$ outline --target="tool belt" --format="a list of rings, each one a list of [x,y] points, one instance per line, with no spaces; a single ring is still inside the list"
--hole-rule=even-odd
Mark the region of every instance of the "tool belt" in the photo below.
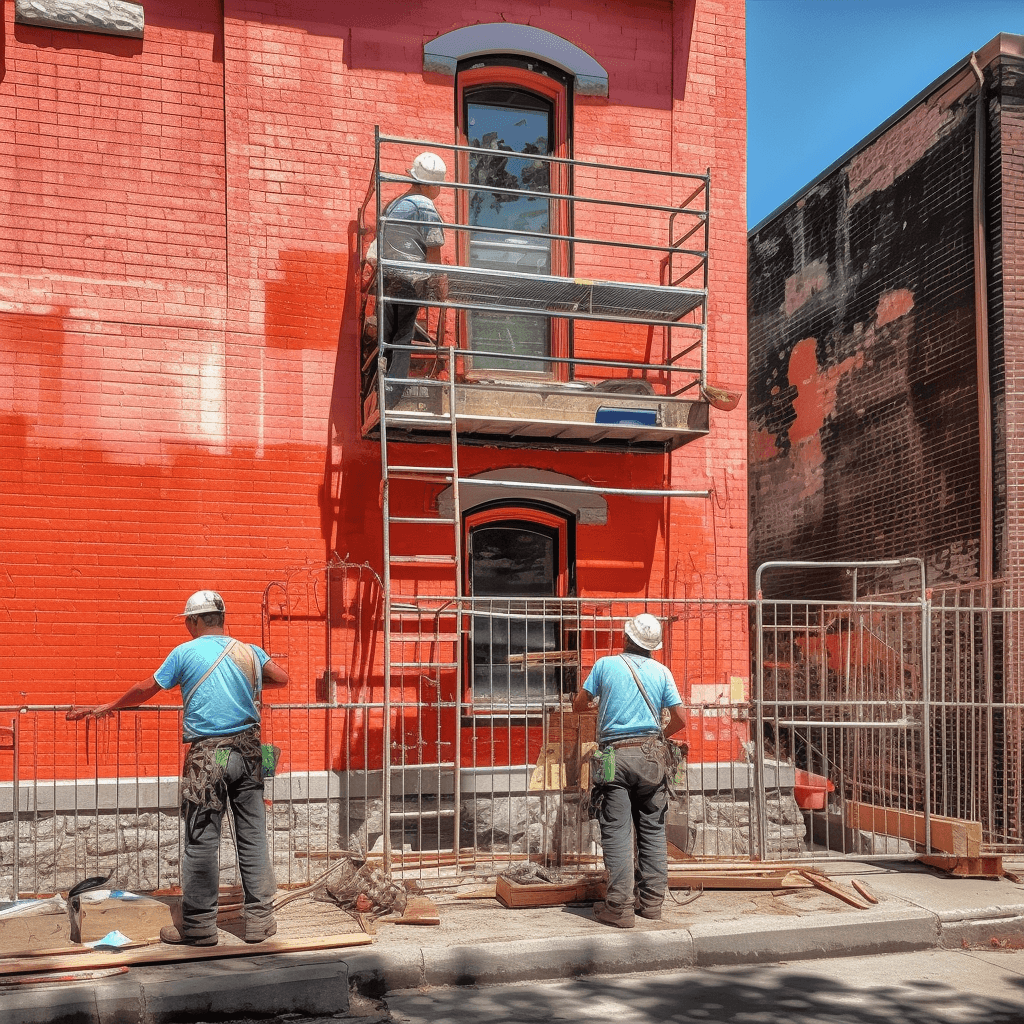
[[[226,805],[225,771],[231,751],[237,751],[246,761],[259,782],[263,782],[263,755],[260,739],[260,725],[255,725],[230,737],[215,737],[199,739],[192,743],[186,755],[182,771],[180,798],[182,812],[184,816],[190,807],[201,810],[222,811]]]
[[[641,736],[625,738],[620,740],[613,740],[599,745],[603,749],[610,747],[614,749],[620,749],[630,747],[640,747],[654,739],[658,739],[658,734],[652,733]]]

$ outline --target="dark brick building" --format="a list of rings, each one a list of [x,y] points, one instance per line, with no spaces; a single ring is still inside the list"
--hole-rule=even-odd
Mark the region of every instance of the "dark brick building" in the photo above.
[[[1003,34],[962,60],[749,234],[750,567],[775,559],[853,560],[916,556],[925,558],[930,584],[1019,575],[1022,566],[1024,401],[1020,384],[1024,372],[1024,36]],[[876,578],[879,589],[901,581]]]

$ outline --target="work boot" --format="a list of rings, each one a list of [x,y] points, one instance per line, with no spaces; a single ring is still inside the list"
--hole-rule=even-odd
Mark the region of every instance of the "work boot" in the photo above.
[[[244,937],[244,942],[252,944],[259,943],[276,934],[277,930],[277,923],[275,918],[272,917],[268,919],[256,920],[247,919]]]
[[[662,920],[662,904],[653,904],[648,906],[640,905],[635,912],[641,917],[648,920]]]
[[[176,926],[163,926],[160,931],[160,939],[163,943],[196,946],[213,946],[218,944],[218,935],[215,933],[211,935],[193,936],[182,934]]]
[[[620,928],[635,928],[635,917],[632,908],[618,908],[610,906],[604,901],[594,903],[593,914],[596,921]]]

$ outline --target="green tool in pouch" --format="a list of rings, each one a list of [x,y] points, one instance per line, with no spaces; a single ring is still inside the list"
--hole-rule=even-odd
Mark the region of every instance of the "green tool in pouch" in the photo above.
[[[615,756],[615,749],[610,746],[603,749],[599,749],[592,754],[592,783],[613,781],[616,769]]]

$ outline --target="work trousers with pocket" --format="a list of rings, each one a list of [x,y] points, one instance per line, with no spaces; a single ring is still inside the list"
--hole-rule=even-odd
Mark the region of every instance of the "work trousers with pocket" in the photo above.
[[[668,801],[664,766],[658,757],[658,738],[653,738],[640,746],[619,747],[615,751],[615,772],[613,780],[602,785],[603,799],[599,819],[604,860],[609,877],[605,902],[611,910],[630,911],[635,903],[641,908],[659,908],[664,900],[668,883],[665,823]],[[634,836],[636,853],[634,862]]]
[[[268,849],[263,785],[258,766],[248,761],[236,750],[232,749],[229,754],[223,778],[233,820],[238,864],[242,882],[247,939],[257,939],[266,934],[274,923],[273,906],[276,884]],[[182,933],[189,938],[216,935],[219,880],[219,851],[224,810],[213,810],[188,803],[184,805],[185,841],[181,870],[182,900]]]

